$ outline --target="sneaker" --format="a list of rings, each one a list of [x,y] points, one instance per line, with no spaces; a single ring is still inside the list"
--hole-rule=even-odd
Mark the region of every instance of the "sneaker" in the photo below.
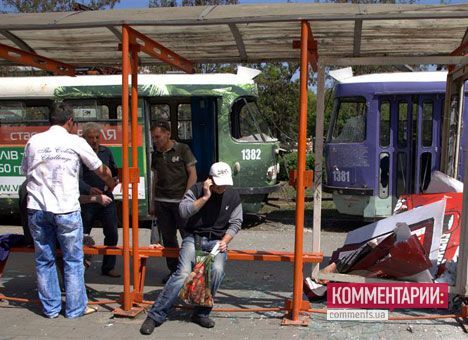
[[[190,321],[191,319],[191,322],[195,323],[205,328],[213,328],[215,325],[215,321],[212,319],[206,316],[204,316],[192,315]]]
[[[144,335],[149,335],[153,332],[155,327],[159,327],[162,323],[154,320],[152,318],[148,317],[147,317],[140,328],[140,333]]]
[[[98,307],[94,306],[87,306],[84,312],[83,311],[83,315],[89,315],[94,313],[98,311]]]
[[[53,319],[58,318],[59,314],[60,313],[54,313],[56,314],[49,315],[45,315],[46,318]]]

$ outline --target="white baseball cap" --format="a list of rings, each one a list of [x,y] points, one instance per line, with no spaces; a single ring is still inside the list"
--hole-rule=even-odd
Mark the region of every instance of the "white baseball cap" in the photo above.
[[[233,185],[232,174],[230,166],[226,163],[222,162],[219,162],[215,163],[211,166],[209,174],[216,185],[221,186],[231,186]]]

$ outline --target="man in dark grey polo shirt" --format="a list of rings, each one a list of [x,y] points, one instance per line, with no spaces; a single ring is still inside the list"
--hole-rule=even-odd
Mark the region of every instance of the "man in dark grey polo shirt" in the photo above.
[[[171,131],[169,122],[165,121],[159,121],[151,127],[151,134],[155,149],[152,156],[152,169],[155,175],[153,183],[154,197],[153,213],[155,213],[158,219],[158,226],[161,232],[164,247],[174,247],[179,248],[177,237],[177,227],[181,226],[183,222],[179,214],[178,206],[185,193],[197,180],[197,175],[195,166],[196,160],[189,147],[185,144],[171,140]],[[170,273],[167,277],[163,279],[163,284],[167,281],[172,273],[176,271],[178,260],[173,258],[166,258],[167,265]]]

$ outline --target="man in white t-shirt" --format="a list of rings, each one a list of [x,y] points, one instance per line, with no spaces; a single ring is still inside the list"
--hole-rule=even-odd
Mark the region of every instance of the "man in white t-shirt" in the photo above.
[[[83,138],[71,133],[74,127],[72,108],[66,104],[60,103],[53,107],[50,117],[51,126],[47,131],[32,136],[26,145],[22,165],[22,171],[27,180],[27,195],[28,221],[35,247],[35,258],[39,297],[46,317],[53,318],[58,316],[62,308],[61,293],[55,263],[55,253],[57,240],[62,253],[64,265],[64,282],[66,294],[66,306],[64,314],[66,318],[73,318],[92,313],[97,310],[87,306],[87,297],[84,282],[83,249],[83,228],[80,211],[79,196],[79,173],[81,161],[101,178],[111,190],[116,184],[108,167],[104,165],[89,145]]]

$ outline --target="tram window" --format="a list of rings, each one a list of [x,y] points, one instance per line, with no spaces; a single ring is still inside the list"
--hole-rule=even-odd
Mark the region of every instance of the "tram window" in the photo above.
[[[120,104],[117,108],[117,119],[121,120],[122,118],[122,107]],[[143,110],[142,109],[141,104],[140,102],[138,108],[137,112],[137,116],[138,118],[142,118],[143,114]],[[130,118],[131,112],[129,108],[129,120]]]
[[[433,117],[434,106],[432,101],[426,101],[424,103],[423,101],[422,116],[422,145],[425,146],[431,146],[432,144]]]
[[[49,106],[36,106],[28,105],[22,102],[2,102],[0,105],[0,121],[5,122],[12,122],[35,121],[48,121],[49,113]]]
[[[420,163],[420,192],[422,192],[427,189],[428,186],[430,181],[432,166],[432,154],[428,152],[426,152],[421,154]]]
[[[405,152],[401,152],[397,154],[397,176],[396,181],[397,179],[396,195],[397,197],[401,195],[402,194],[406,194],[407,192],[408,186],[409,184],[407,176],[407,160]]]
[[[390,172],[389,174],[390,169],[389,164],[390,166],[390,161],[389,154],[387,153],[381,153],[380,156],[380,162],[379,166],[380,170],[379,177],[379,197],[382,198],[387,198],[389,195],[389,178]]]
[[[96,100],[67,100],[66,103],[72,106],[74,114],[74,119],[77,121],[86,121],[105,120],[109,119],[109,107],[106,105],[99,105]]]
[[[192,140],[192,113],[190,104],[178,104],[177,112],[178,126],[178,138],[182,140]]]
[[[170,121],[170,106],[167,104],[155,104],[151,105],[151,121]]]
[[[385,100],[381,102],[380,107],[380,145],[385,147],[390,145],[390,116],[391,118],[390,111],[390,102]]]
[[[335,124],[332,137],[332,141],[343,143],[352,143],[365,141],[366,136],[366,103],[364,98],[356,97],[351,97],[349,98],[341,98],[337,109]]]
[[[231,133],[232,137],[241,142],[260,142],[273,141],[275,140],[272,135],[267,123],[261,113],[255,101],[249,101],[245,98],[239,98],[233,105],[231,113]]]
[[[397,142],[399,147],[407,147],[408,137],[408,103],[404,102],[400,102],[398,106],[398,140]]]
[[[458,134],[454,131],[457,131],[458,119],[459,100],[459,96],[460,95],[456,94],[452,96],[450,102],[449,117],[450,125],[449,129],[452,133],[448,133],[448,142],[447,146],[448,150],[447,155],[447,167],[446,171],[447,175],[452,176],[450,177],[455,177],[455,151],[457,140],[456,135]]]
[[[35,121],[48,120],[50,110],[48,106],[30,106],[32,107],[27,106],[25,111],[24,120],[31,121]]]
[[[412,135],[411,140],[414,141],[412,142],[417,141],[417,131],[418,125],[417,127],[418,115],[418,109],[419,107],[418,102],[418,98],[417,96],[413,96],[412,113],[412,121],[413,119],[412,126]]]

